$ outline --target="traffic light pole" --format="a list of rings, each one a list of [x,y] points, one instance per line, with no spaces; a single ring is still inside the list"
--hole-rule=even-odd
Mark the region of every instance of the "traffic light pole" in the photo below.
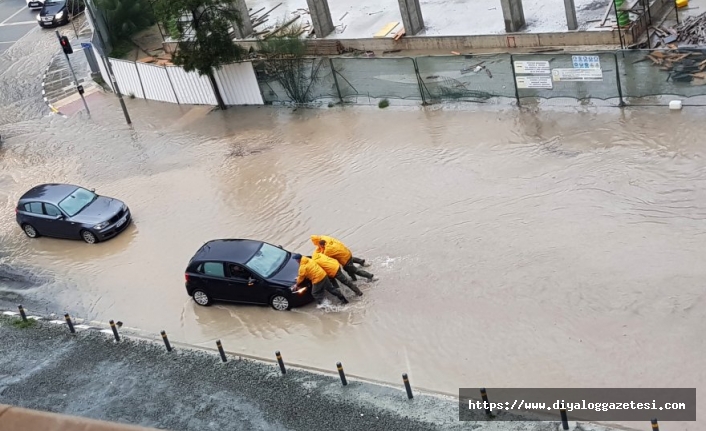
[[[83,95],[84,91],[82,86],[80,86],[77,79],[70,61],[68,54],[63,49],[63,44],[62,46],[62,52],[63,50],[68,65],[74,80],[75,86],[76,84],[76,89],[80,96],[83,102],[85,108],[90,118],[90,111],[86,101]],[[55,33],[61,45],[61,36],[58,30],[56,30]]]

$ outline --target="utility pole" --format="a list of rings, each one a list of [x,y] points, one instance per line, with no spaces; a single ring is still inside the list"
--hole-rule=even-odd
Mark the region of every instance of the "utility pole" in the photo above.
[[[74,80],[75,85],[78,92],[83,102],[85,108],[90,118],[90,111],[83,95],[84,94],[84,90],[83,86],[79,85],[78,81],[75,74],[68,55],[74,51],[70,44],[68,38],[61,36],[58,30],[56,30],[55,33],[65,55],[66,60]]]
[[[113,72],[111,63],[109,58],[104,58],[104,62],[107,64],[110,77],[117,96],[118,96],[127,124],[131,126],[131,120],[124,101],[121,93],[118,87],[117,81]]]
[[[110,59],[105,56],[103,52],[105,47],[107,46],[104,38],[100,31],[100,25],[95,16],[93,11],[91,2],[86,2],[86,9],[85,9],[94,25],[93,26],[95,31],[99,38],[101,47],[100,48],[102,60],[107,68],[112,85],[118,98],[127,123],[129,125],[131,125],[131,120],[121,93],[118,87],[117,81],[113,72]]]

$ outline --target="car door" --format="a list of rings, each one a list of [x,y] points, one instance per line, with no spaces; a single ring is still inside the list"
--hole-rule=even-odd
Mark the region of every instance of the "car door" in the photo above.
[[[70,234],[69,230],[70,226],[64,215],[54,204],[44,203],[44,213],[47,217],[45,224],[48,226],[48,232],[53,236],[64,238],[75,236]]]
[[[267,299],[264,298],[264,285],[259,277],[255,276],[250,270],[240,265],[233,263],[226,264],[229,283],[229,289],[239,297],[242,298],[240,302],[259,304],[267,303]]]
[[[212,299],[216,299],[230,301],[232,300],[227,294],[228,281],[225,275],[225,267],[223,262],[213,261],[205,261],[198,268],[198,272],[200,273],[198,287],[203,289]]]
[[[44,214],[43,205],[41,202],[31,202],[24,205],[24,209],[27,213],[26,222],[32,225],[40,234],[48,236],[53,236],[52,231],[53,226],[49,222],[49,218]]]

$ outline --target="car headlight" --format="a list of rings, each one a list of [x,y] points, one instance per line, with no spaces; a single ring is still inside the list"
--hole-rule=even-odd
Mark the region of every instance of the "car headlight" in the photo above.
[[[100,230],[104,228],[110,224],[106,221],[107,222],[102,222],[94,226],[93,229]]]
[[[55,19],[61,19],[63,17],[64,13],[64,11],[60,11],[57,15],[56,13]]]
[[[37,21],[40,21],[41,19],[40,14],[37,14],[36,17]]]

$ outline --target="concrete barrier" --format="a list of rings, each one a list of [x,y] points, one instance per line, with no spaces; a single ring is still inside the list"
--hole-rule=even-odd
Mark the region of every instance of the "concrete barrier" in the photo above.
[[[0,431],[16,431],[20,430],[25,431],[157,431],[156,429],[88,419],[65,415],[45,412],[0,404]]]

